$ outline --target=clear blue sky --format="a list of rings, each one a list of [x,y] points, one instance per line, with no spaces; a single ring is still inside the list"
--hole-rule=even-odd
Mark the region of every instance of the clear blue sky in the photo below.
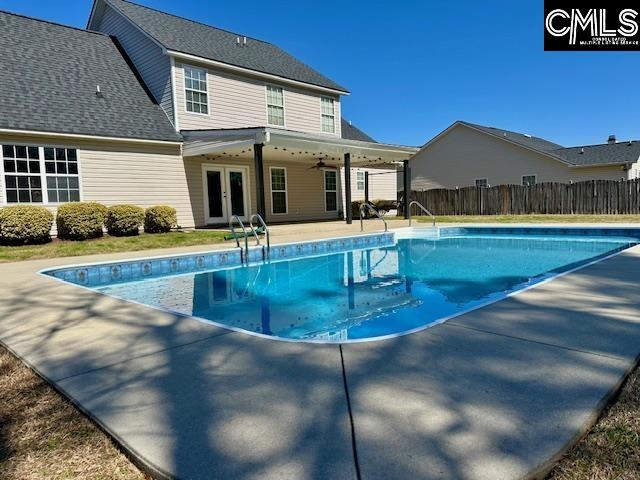
[[[543,0],[398,1],[392,2],[324,0],[320,9],[318,2],[238,0],[136,0],[142,4],[276,44],[349,89],[353,93],[344,99],[343,115],[377,139],[393,143],[422,144],[457,119],[529,133],[569,146],[604,142],[609,134],[616,134],[619,139],[640,139],[640,52],[543,52]],[[80,27],[85,27],[92,0],[0,0],[1,9]]]

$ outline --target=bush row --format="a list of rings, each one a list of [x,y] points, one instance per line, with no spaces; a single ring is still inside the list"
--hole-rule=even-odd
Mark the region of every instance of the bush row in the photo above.
[[[176,209],[168,206],[155,206],[144,209],[134,205],[116,205],[109,207],[93,202],[71,202],[60,206],[55,217],[59,238],[69,240],[82,240],[101,237],[105,226],[111,236],[126,236],[137,235],[142,225],[146,233],[163,233],[168,232],[177,225]],[[16,205],[0,209],[0,244],[15,245],[43,243],[50,241],[50,232],[55,216],[44,207],[29,205]]]

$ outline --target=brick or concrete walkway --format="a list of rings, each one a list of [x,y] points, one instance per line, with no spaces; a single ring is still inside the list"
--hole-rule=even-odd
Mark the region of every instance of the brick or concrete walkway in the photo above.
[[[36,275],[37,270],[54,265],[142,256],[148,252],[0,265],[0,340],[64,392],[155,472],[182,478],[367,479],[515,479],[547,469],[549,462],[593,422],[597,412],[640,355],[640,247],[419,333],[380,342],[326,346],[281,342],[246,335],[115,299]],[[315,236],[336,236],[322,225],[316,224]],[[274,227],[274,239],[289,241],[284,231],[278,238]]]

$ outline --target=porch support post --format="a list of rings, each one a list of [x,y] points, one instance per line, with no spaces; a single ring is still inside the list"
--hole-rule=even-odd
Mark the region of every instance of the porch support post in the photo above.
[[[364,179],[364,193],[365,203],[369,203],[369,172],[365,170]]]
[[[266,221],[265,195],[264,180],[263,148],[263,143],[256,143],[254,146],[254,165],[256,189],[257,213]]]
[[[404,218],[408,220],[410,215],[409,208],[411,188],[411,176],[409,164],[409,160],[403,160],[403,180],[404,186],[403,199],[403,204]]]
[[[351,190],[351,174],[350,170],[351,168],[350,153],[344,153],[344,173],[345,195],[345,212],[346,224],[352,224],[353,219]]]

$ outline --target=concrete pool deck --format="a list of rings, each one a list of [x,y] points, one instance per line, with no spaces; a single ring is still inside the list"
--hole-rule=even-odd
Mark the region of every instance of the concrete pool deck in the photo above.
[[[212,249],[204,246],[169,250],[0,264],[0,341],[68,396],[155,474],[180,478],[401,479],[514,479],[544,473],[559,454],[591,425],[609,397],[633,367],[640,352],[640,246],[423,331],[390,340],[338,346],[281,342],[250,336],[108,297],[35,274],[41,269],[55,266]],[[321,225],[301,233],[317,238],[356,233],[360,229],[335,231]],[[284,229],[273,241],[286,242],[297,231]]]

